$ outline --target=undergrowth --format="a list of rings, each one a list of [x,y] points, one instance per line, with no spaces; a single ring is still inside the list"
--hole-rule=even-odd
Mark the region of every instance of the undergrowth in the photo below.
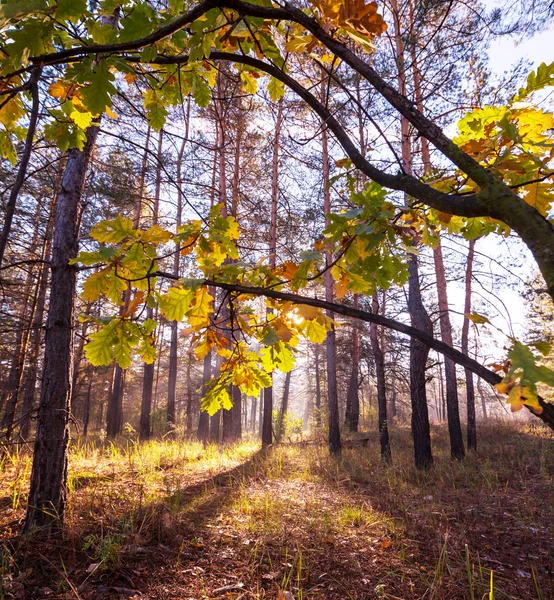
[[[392,428],[393,466],[382,464],[375,435],[368,446],[345,447],[341,459],[331,458],[323,444],[287,444],[262,452],[256,439],[227,447],[177,440],[156,440],[141,444],[127,440],[119,443],[75,440],[70,447],[69,499],[63,540],[34,540],[19,536],[25,505],[31,459],[26,449],[4,452],[0,464],[0,598],[15,598],[21,589],[30,598],[92,598],[101,585],[136,589],[153,598],[276,598],[279,590],[289,590],[295,598],[383,598],[408,600],[553,598],[554,496],[554,446],[551,434],[540,428],[498,424],[480,427],[480,451],[461,462],[450,460],[445,427],[435,427],[433,441],[435,465],[428,473],[414,469],[408,430]]]

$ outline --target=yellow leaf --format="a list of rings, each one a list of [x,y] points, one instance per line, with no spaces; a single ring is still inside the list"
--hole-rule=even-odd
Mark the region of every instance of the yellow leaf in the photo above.
[[[92,113],[88,112],[81,112],[74,109],[70,114],[71,118],[80,129],[87,129],[91,125],[93,117]]]

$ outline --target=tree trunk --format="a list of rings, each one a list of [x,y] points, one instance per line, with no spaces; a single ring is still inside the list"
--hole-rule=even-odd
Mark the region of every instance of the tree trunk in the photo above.
[[[46,331],[44,369],[38,415],[37,429],[25,527],[26,532],[32,532],[36,526],[49,529],[62,528],[67,494],[67,448],[70,434],[69,424],[72,369],[73,333],[73,311],[76,280],[76,267],[69,264],[70,259],[77,257],[81,202],[81,198],[87,171],[99,128],[95,125],[86,131],[86,141],[82,151],[75,149],[70,150],[58,197],[55,218],[51,267],[52,275],[50,302]]]
[[[178,323],[174,320],[171,324],[171,335],[169,361],[168,386],[168,393],[167,416],[168,430],[174,428],[176,419],[176,392],[178,363]],[[190,105],[191,101],[189,96],[187,102],[187,116],[186,116],[184,137],[178,154],[176,167],[177,173],[177,196],[176,227],[180,228],[182,220],[182,201],[183,197],[182,188],[182,164],[185,147],[189,133],[190,111]],[[180,244],[177,244],[174,251],[173,274],[179,277],[180,265],[180,253],[181,249]],[[187,406],[187,430],[192,431],[192,419],[189,420],[189,414],[192,418],[191,410],[191,394],[188,395],[189,402]],[[190,377],[190,358],[189,360],[188,374]]]
[[[322,425],[321,416],[321,380],[319,360],[320,358],[319,347],[318,343],[314,345],[315,363],[315,426],[317,430],[320,430]]]
[[[279,189],[279,160],[280,140],[282,125],[284,100],[280,97],[277,107],[277,113],[273,143],[271,203],[270,212],[269,245],[269,265],[271,269],[275,269],[276,265],[277,249],[277,227],[278,211]],[[273,437],[272,430],[273,396],[273,384],[263,390],[263,411],[261,435],[262,443],[263,447],[270,445]],[[271,309],[267,309],[267,315],[271,314]],[[273,373],[268,374],[273,381]],[[262,412],[262,405],[260,400],[260,412]]]
[[[286,373],[282,400],[279,415],[276,437],[277,442],[280,442],[285,432],[285,416],[288,410],[289,397],[290,391],[291,378],[292,370]]]
[[[83,420],[83,435],[85,438],[87,437],[90,418],[91,397],[94,377],[95,372],[91,369],[89,369],[88,377],[89,381],[87,393],[85,401]]]
[[[459,404],[458,400],[456,366],[453,361],[445,357],[446,405],[451,454],[452,458],[462,460],[465,455],[464,445],[459,414]],[[447,292],[447,285],[440,236],[439,242],[434,251],[434,261],[437,284],[438,305],[439,307],[441,339],[445,343],[453,347],[452,328],[450,320]]]
[[[410,338],[410,388],[412,411],[411,425],[414,444],[415,466],[420,469],[429,469],[432,465],[433,461],[431,449],[430,430],[426,392],[426,363],[429,351],[428,347],[414,338]],[[432,323],[422,301],[421,294],[417,258],[413,254],[409,260],[409,296],[408,305],[412,326],[432,335]]]
[[[392,459],[389,437],[387,411],[386,385],[385,372],[384,355],[378,337],[378,330],[376,324],[370,324],[370,339],[372,350],[374,356],[376,377],[378,405],[378,426],[380,443],[381,457],[385,462],[390,463]],[[379,313],[379,305],[377,292],[374,292],[372,300],[372,311],[377,314]]]
[[[339,420],[338,395],[336,373],[336,333],[333,325],[326,337],[327,392],[328,396],[329,420],[329,452],[334,455],[341,455],[341,444]],[[322,159],[324,206],[324,215],[331,214],[331,202],[329,184],[329,171],[328,132],[325,127],[322,132]],[[330,252],[325,252],[326,270],[324,276],[326,302],[332,302],[334,298],[334,285],[330,270],[333,258]],[[322,83],[322,94],[324,97],[326,90],[325,79]],[[332,313],[328,312],[328,316],[332,319]]]
[[[155,371],[155,363],[144,364],[141,409],[140,418],[139,437],[142,441],[150,438],[152,434],[151,418],[153,391]],[[161,171],[163,156],[163,130],[161,130],[158,139],[155,192],[152,215],[152,225],[156,225],[158,221],[161,186]],[[147,306],[146,315],[146,319],[152,319],[154,315],[153,308]],[[174,420],[174,403],[172,408]],[[168,420],[169,418],[169,405],[168,407]]]
[[[31,327],[34,321],[38,300],[39,289],[36,285],[32,294],[33,282],[33,267],[29,266],[23,287],[23,297],[20,303],[20,311],[18,317],[18,328],[14,348],[14,352],[6,385],[5,410],[1,424],[6,440],[11,440],[17,406],[19,398],[24,366],[26,361]],[[30,252],[31,257],[36,254],[39,233],[38,229],[40,218],[40,205],[37,205],[37,212],[35,216],[34,231],[31,243]]]
[[[475,240],[470,240],[466,268],[465,289],[464,318],[462,330],[461,349],[463,353],[469,356],[469,330],[470,322],[467,315],[471,313],[471,301],[472,279],[473,265],[475,249]],[[470,450],[477,451],[477,445],[476,416],[475,411],[475,395],[473,378],[473,374],[465,368],[467,408],[467,443]]]
[[[199,420],[198,424],[197,435],[198,440],[204,443],[208,441],[210,430],[210,419],[208,413],[205,411],[200,410]],[[202,380],[203,390],[204,391],[211,377],[211,363],[212,353],[210,352],[203,358],[203,376]]]
[[[352,320],[352,356],[351,371],[347,394],[346,424],[351,432],[358,432],[360,408],[358,390],[359,386],[358,382],[359,370],[359,334],[357,321]],[[357,294],[354,297],[354,308],[358,308],[359,304],[359,298]]]

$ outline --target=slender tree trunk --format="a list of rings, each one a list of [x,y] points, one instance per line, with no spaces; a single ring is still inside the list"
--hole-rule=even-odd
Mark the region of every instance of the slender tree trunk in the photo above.
[[[456,459],[460,460],[464,458],[465,454],[463,439],[460,420],[457,387],[456,365],[453,361],[445,357],[446,404],[447,410],[447,417],[450,440],[451,456]],[[434,259],[440,320],[441,340],[450,346],[453,346],[451,321],[450,323],[445,270],[440,239],[434,251]]]
[[[386,385],[384,357],[378,337],[378,329],[376,324],[370,324],[370,339],[372,350],[374,356],[376,377],[378,405],[378,424],[381,454],[384,461],[390,463],[392,459],[389,437],[387,411]],[[374,292],[372,300],[372,309],[374,313],[379,314],[379,305],[377,292]]]
[[[151,416],[154,380],[156,364],[144,364],[141,409],[140,418],[139,437],[142,441],[150,438],[152,434]],[[157,154],[156,173],[156,183],[154,201],[152,215],[152,225],[156,225],[158,222],[161,185],[161,169],[163,157],[163,129],[159,133]],[[148,307],[146,313],[147,319],[152,319],[154,315],[153,308]],[[174,403],[171,410],[173,421],[169,421],[169,406],[168,409],[168,423],[174,423],[175,411]]]
[[[341,455],[341,444],[339,420],[338,395],[336,373],[336,333],[333,325],[326,338],[327,372],[327,387],[329,414],[329,452],[334,455]],[[325,127],[322,132],[322,158],[324,206],[324,213],[327,215],[331,213],[331,202],[329,184],[329,171],[328,132]],[[330,252],[326,252],[325,259],[327,268],[324,275],[326,301],[332,302],[334,298],[334,285],[330,270],[333,258]],[[322,92],[324,97],[326,89],[324,80],[322,84]],[[332,318],[332,312],[327,315]]]
[[[472,277],[475,247],[475,240],[470,240],[466,268],[465,289],[464,318],[462,330],[461,349],[463,353],[469,356],[469,327],[470,323],[467,315],[471,313],[471,303]],[[465,368],[467,408],[467,443],[470,450],[477,451],[477,440],[474,385],[472,372]]]
[[[319,345],[315,343],[314,347],[315,361],[315,426],[317,430],[320,430],[322,425],[321,416],[321,383],[320,366],[319,362],[320,358]]]
[[[199,420],[198,424],[197,435],[198,440],[206,443],[208,440],[210,432],[210,419],[208,413],[205,411],[200,410]],[[211,365],[212,353],[210,352],[203,358],[203,371],[202,386],[203,392],[205,391],[207,384],[211,377]]]
[[[357,432],[359,424],[360,405],[359,402],[359,385],[358,381],[359,371],[359,334],[357,320],[352,320],[352,353],[351,374],[350,374],[347,397],[346,424],[351,432]],[[357,294],[354,297],[354,308],[359,308],[359,298]]]
[[[429,469],[433,462],[431,449],[430,430],[426,392],[426,364],[429,351],[428,347],[411,337],[410,342],[410,387],[412,410],[412,431],[414,444],[415,466],[420,469]],[[409,297],[408,304],[412,326],[432,335],[432,323],[422,301],[420,287],[417,257],[412,255],[409,260]]]
[[[282,400],[279,414],[277,430],[276,434],[276,438],[277,442],[280,442],[285,432],[285,416],[288,410],[289,399],[291,379],[292,371],[286,372]]]
[[[91,398],[92,394],[92,390],[95,372],[91,369],[89,369],[89,380],[86,398],[85,401],[83,420],[83,435],[85,438],[87,437],[90,418]]]
[[[24,366],[26,361],[31,328],[34,321],[38,300],[38,286],[34,286],[34,293],[32,292],[33,286],[33,270],[31,266],[27,272],[23,289],[23,298],[20,304],[20,311],[18,321],[18,329],[14,346],[14,353],[11,363],[6,387],[5,410],[1,424],[6,439],[10,440],[12,436],[16,411],[19,398]],[[30,254],[35,255],[38,243],[40,212],[41,205],[37,205],[37,212],[35,218],[34,231],[31,243]]]
[[[62,527],[67,495],[67,448],[70,434],[69,425],[72,370],[73,332],[73,311],[76,280],[76,266],[68,264],[71,259],[77,256],[82,191],[99,128],[95,126],[87,129],[85,145],[82,151],[75,149],[70,150],[58,197],[54,226],[52,259],[51,263],[52,281],[46,333],[44,367],[29,495],[25,527],[27,533],[41,526],[51,529]]]
[[[270,213],[269,244],[269,265],[271,269],[275,269],[276,265],[277,251],[277,227],[279,192],[279,169],[280,143],[283,115],[284,101],[282,97],[277,104],[277,113],[273,143],[272,168],[271,204]],[[261,432],[262,446],[269,446],[272,442],[273,384],[263,390],[263,418]],[[271,315],[271,310],[267,308],[267,314]],[[268,374],[273,381],[273,373]],[[260,400],[260,413],[262,413],[262,406]]]
[[[168,386],[167,421],[169,430],[174,428],[176,417],[176,393],[178,362],[178,323],[174,320],[171,324],[171,334],[169,363]],[[177,200],[176,223],[177,228],[181,227],[183,198],[182,189],[182,164],[185,147],[189,136],[189,129],[191,100],[189,95],[187,102],[187,111],[184,136],[177,159]],[[180,244],[176,244],[173,266],[173,274],[179,277],[180,267]],[[192,429],[191,396],[189,393],[187,408],[187,429],[190,433]],[[190,357],[189,359],[188,375],[190,378]]]
[[[192,355],[190,352],[188,356],[186,376],[187,400],[186,408],[187,430],[188,434],[192,433],[193,425],[193,396],[192,377],[191,373],[192,367]]]

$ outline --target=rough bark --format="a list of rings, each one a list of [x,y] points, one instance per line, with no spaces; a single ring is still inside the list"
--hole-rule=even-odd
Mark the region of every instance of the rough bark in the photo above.
[[[92,152],[98,133],[98,126],[87,129],[85,146],[82,151],[75,149],[70,150],[58,197],[54,226],[52,259],[51,263],[52,275],[50,302],[46,331],[44,367],[38,417],[25,530],[30,533],[37,527],[49,530],[62,526],[67,495],[67,448],[70,434],[69,424],[72,369],[73,331],[72,323],[76,280],[76,267],[68,262],[78,254],[78,239],[82,192]]]
[[[390,463],[392,459],[389,437],[388,425],[386,387],[384,356],[381,345],[378,338],[378,329],[376,324],[370,324],[370,341],[375,363],[378,405],[378,426],[381,456],[383,460]],[[372,300],[372,311],[377,314],[379,313],[379,305],[377,293],[374,292]]]
[[[445,359],[446,405],[451,454],[452,458],[460,460],[464,458],[465,454],[459,411],[456,368],[455,363],[448,358]],[[445,270],[442,252],[442,246],[439,237],[439,242],[433,253],[437,288],[441,337],[442,341],[453,347],[451,322],[450,321]]]
[[[461,345],[461,349],[464,354],[469,355],[469,329],[470,323],[469,319],[466,315],[471,313],[472,276],[475,248],[475,240],[471,240],[469,244],[467,261],[466,265],[465,286],[464,317],[462,329]],[[477,451],[477,446],[476,416],[475,411],[475,394],[473,376],[470,370],[465,369],[467,412],[467,443],[470,450]]]
[[[199,423],[198,421],[197,438],[205,444],[208,440],[210,432],[210,419],[208,413],[205,411],[200,410]],[[202,381],[203,389],[204,391],[211,376],[211,365],[212,355],[210,351],[203,359],[203,374]]]
[[[357,321],[353,321],[352,326],[352,340],[351,371],[347,393],[347,397],[345,421],[350,432],[358,432],[360,410],[359,395],[359,358],[360,354],[359,345],[359,334]],[[354,297],[354,308],[358,308],[359,304],[359,298],[357,294]]]
[[[412,412],[411,422],[414,445],[415,466],[420,469],[429,469],[433,462],[431,447],[429,419],[426,392],[426,364],[429,351],[429,347],[412,337],[410,341],[410,389]],[[431,321],[422,301],[421,295],[417,257],[411,255],[409,262],[409,296],[408,305],[412,326],[431,336],[433,330]]]
[[[329,452],[334,455],[340,455],[341,451],[337,381],[336,375],[337,363],[336,334],[334,326],[327,333],[325,344],[326,349],[327,389],[329,416]],[[331,214],[331,202],[329,184],[329,163],[328,140],[328,132],[325,127],[322,132],[322,147],[324,210],[325,215]],[[326,271],[324,275],[325,295],[326,301],[332,302],[334,298],[334,285],[330,270],[333,258],[330,252],[325,252]],[[323,95],[327,89],[322,83]]]
[[[152,434],[151,418],[153,391],[155,372],[155,362],[150,364],[144,364],[143,371],[143,381],[140,420],[139,435],[141,440],[146,440],[150,438]],[[163,155],[163,130],[159,132],[158,142],[156,168],[156,176],[155,191],[152,215],[152,225],[156,225],[158,221],[161,186],[161,171]],[[146,319],[152,319],[154,315],[153,308],[148,307],[146,313]],[[174,404],[173,406],[173,420],[174,418]]]
[[[280,408],[277,429],[276,434],[276,438],[277,442],[281,441],[285,432],[285,416],[288,411],[289,400],[291,379],[292,371],[286,372],[282,400]]]

